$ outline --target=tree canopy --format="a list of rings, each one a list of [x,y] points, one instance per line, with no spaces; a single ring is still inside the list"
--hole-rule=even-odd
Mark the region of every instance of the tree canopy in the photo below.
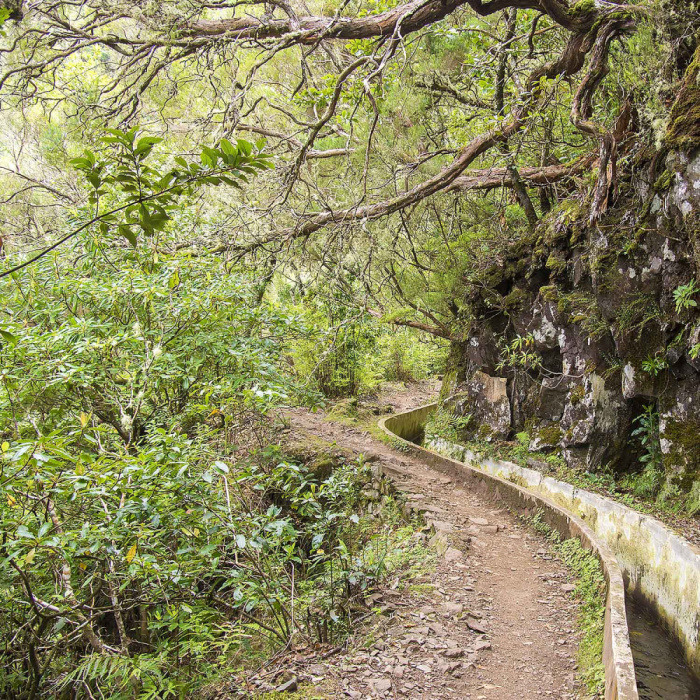
[[[546,255],[541,230],[579,244],[567,226],[575,216],[596,233],[585,245],[603,251],[618,228],[631,251],[640,234],[624,215],[607,221],[630,180],[643,170],[659,190],[657,167],[671,147],[697,147],[698,3],[673,0],[36,0],[0,0],[0,292],[0,574],[2,650],[0,692],[14,698],[81,697],[109,690],[112,698],[195,697],[234,649],[250,651],[249,628],[272,644],[289,644],[306,614],[306,634],[329,642],[328,628],[312,630],[312,616],[323,614],[339,628],[353,618],[352,604],[386,569],[376,534],[384,527],[403,556],[397,510],[375,519],[360,480],[373,478],[361,464],[331,474],[271,449],[272,434],[284,430],[273,410],[292,403],[310,406],[372,390],[381,380],[414,378],[445,371],[446,350],[472,340],[476,315],[493,320],[494,357],[533,374],[548,371],[528,337],[506,338],[504,318],[517,299],[499,271],[521,274],[530,259],[516,254],[527,247]],[[635,330],[656,303],[641,295],[628,315]],[[698,290],[689,283],[678,294],[686,312]],[[598,319],[589,304],[576,312],[592,328]],[[658,418],[648,413],[648,433],[659,433]],[[547,268],[567,267],[553,252]]]
[[[222,196],[207,203],[218,210],[214,232],[182,236],[175,245],[241,259],[251,255],[274,257],[276,266],[295,245],[305,246],[323,269],[327,256],[363,271],[374,307],[392,306],[385,294],[405,305],[405,292],[461,254],[464,239],[475,226],[503,236],[533,225],[574,182],[595,176],[589,217],[596,221],[615,197],[619,169],[644,142],[659,138],[672,107],[675,89],[693,52],[694,23],[672,3],[542,0],[469,2],[351,3],[313,6],[263,2],[43,3],[6,5],[4,66],[0,80],[8,127],[28,142],[4,176],[20,185],[22,203],[41,196],[45,209],[86,195],[48,182],[63,158],[79,156],[77,144],[84,137],[94,143],[105,123],[122,129],[136,124],[184,152],[218,139],[264,137],[276,164],[274,172],[257,181],[245,210],[227,211]],[[455,314],[426,299],[406,317],[449,337],[455,324]],[[18,109],[51,126],[54,144],[41,143],[11,116]],[[41,173],[26,173],[25,158],[45,150]],[[393,274],[382,250],[407,262],[409,273]],[[358,238],[370,259],[352,255]],[[654,73],[666,78],[655,85],[646,80]]]

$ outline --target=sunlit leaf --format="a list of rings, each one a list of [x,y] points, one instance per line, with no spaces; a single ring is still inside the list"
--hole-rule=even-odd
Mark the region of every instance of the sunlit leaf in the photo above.
[[[137,552],[137,544],[133,544],[129,549],[127,553],[125,558],[128,563],[131,563],[135,556]]]

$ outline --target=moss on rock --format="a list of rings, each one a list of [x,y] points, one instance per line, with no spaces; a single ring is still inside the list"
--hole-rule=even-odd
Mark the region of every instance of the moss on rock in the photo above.
[[[671,111],[666,136],[666,141],[669,146],[681,149],[691,149],[700,145],[700,47],[697,48],[693,60],[686,72],[683,83]]]
[[[540,288],[539,293],[544,301],[553,302],[557,302],[559,297],[559,292],[556,285],[548,285]]]
[[[667,169],[660,175],[654,183],[653,188],[655,192],[663,192],[669,189],[671,185],[673,177],[673,173]]]
[[[562,431],[558,425],[548,425],[540,428],[537,433],[537,437],[538,437],[542,446],[554,446],[558,444],[562,437]]]
[[[528,297],[528,295],[526,291],[519,287],[515,287],[504,299],[504,305],[507,310],[512,311],[522,308]]]
[[[569,400],[571,404],[575,406],[579,403],[585,398],[586,394],[585,389],[583,385],[578,385],[572,389],[569,395]]]
[[[567,262],[563,253],[559,251],[552,251],[550,254],[546,262],[546,267],[551,270],[556,275],[565,271],[567,267]]]
[[[667,441],[668,446],[663,459],[665,469],[668,474],[675,474],[674,479],[684,491],[692,487],[693,482],[700,472],[700,422],[691,420],[683,421],[672,419],[666,419],[661,432],[661,441]]]

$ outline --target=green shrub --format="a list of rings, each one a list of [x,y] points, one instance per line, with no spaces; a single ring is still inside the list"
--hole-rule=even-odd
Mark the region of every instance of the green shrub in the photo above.
[[[206,444],[158,430],[148,434],[136,454],[125,449],[96,454],[75,449],[70,440],[54,434],[37,441],[5,444],[1,464],[4,477],[0,503],[0,524],[4,537],[0,561],[0,634],[13,645],[5,648],[0,682],[3,698],[33,687],[46,697],[88,684],[94,694],[117,698],[188,696],[224,671],[233,658],[284,647],[295,634],[334,644],[347,632],[368,591],[388,573],[403,569],[417,555],[396,503],[386,495],[382,509],[365,490],[372,478],[368,467],[360,464],[339,465],[327,478],[320,478],[310,466],[287,463],[271,452],[233,466],[213,457]],[[34,654],[42,670],[40,677],[28,661]]]
[[[654,405],[648,404],[643,411],[634,421],[637,426],[632,432],[632,436],[638,439],[643,451],[640,461],[643,467],[641,473],[627,477],[626,483],[639,497],[652,498],[658,494],[664,482],[664,475],[659,430],[659,414]]]

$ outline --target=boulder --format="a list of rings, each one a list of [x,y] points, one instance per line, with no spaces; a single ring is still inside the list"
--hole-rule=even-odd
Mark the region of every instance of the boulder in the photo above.
[[[463,417],[471,416],[471,421],[466,428],[471,429],[473,425],[477,430],[477,435],[484,438],[495,437],[504,439],[508,437],[512,431],[511,426],[511,408],[507,390],[507,379],[488,375],[480,371],[476,371],[469,381],[459,387],[457,393],[447,401],[448,405],[456,415]]]

